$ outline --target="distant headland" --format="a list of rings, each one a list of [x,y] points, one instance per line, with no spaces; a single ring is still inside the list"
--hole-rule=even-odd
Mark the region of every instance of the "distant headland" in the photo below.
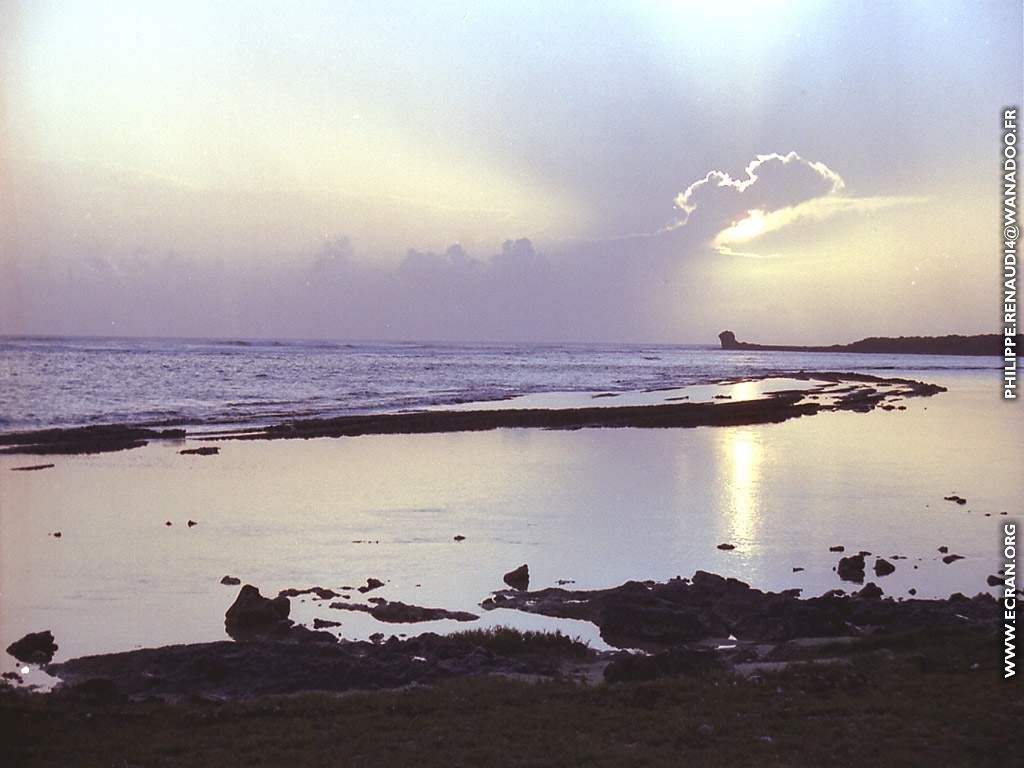
[[[726,330],[719,334],[722,350],[764,351],[829,352],[896,354],[968,355],[979,356],[985,355],[1002,356],[1004,349],[1004,336],[997,334],[931,336],[869,337],[851,343],[824,346],[765,345],[738,341],[732,331]]]

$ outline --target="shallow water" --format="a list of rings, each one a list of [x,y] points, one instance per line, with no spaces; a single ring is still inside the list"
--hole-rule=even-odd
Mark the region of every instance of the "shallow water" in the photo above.
[[[420,408],[543,393],[608,391],[632,393],[711,382],[719,379],[800,370],[883,370],[911,366],[934,369],[999,368],[998,358],[724,351],[716,348],[676,345],[367,343],[153,339],[0,337],[0,431],[106,423],[155,423],[210,430],[226,425],[265,425],[293,418]]]
[[[1000,526],[1015,513],[1024,485],[1018,462],[1024,446],[1021,409],[999,399],[998,372],[918,371],[908,375],[950,387],[944,395],[906,400],[907,411],[824,413],[779,424],[731,428],[540,430],[221,443],[221,454],[209,457],[177,455],[182,444],[164,443],[122,453],[51,458],[56,467],[36,472],[10,472],[11,467],[40,463],[36,457],[0,455],[0,648],[29,631],[53,629],[60,647],[58,658],[164,644],[224,638],[223,615],[238,589],[217,583],[228,573],[273,594],[285,587],[360,585],[371,575],[388,583],[370,596],[482,613],[485,623],[535,628],[557,626],[601,646],[593,626],[503,611],[485,614],[477,606],[513,567],[529,562],[534,589],[572,578],[579,589],[613,586],[629,579],[663,579],[703,569],[737,577],[766,589],[803,588],[808,595],[850,585],[837,580],[830,545],[905,557],[892,575],[874,580],[891,595],[947,596],[954,591],[976,594],[999,567]],[[333,610],[293,598],[293,618],[311,622],[314,615],[343,622],[338,632],[347,637],[475,627],[448,621],[416,625],[381,625],[367,615]],[[966,558],[946,566],[936,548],[942,544]],[[953,491],[969,499],[965,507],[942,500]],[[715,549],[722,541],[737,545],[730,553]],[[15,668],[14,659],[5,655],[3,670]]]

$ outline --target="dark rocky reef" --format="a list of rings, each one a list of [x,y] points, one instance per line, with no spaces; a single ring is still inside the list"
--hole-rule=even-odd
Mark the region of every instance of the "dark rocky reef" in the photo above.
[[[778,642],[794,639],[851,636],[872,629],[889,632],[977,623],[993,624],[999,621],[998,604],[988,593],[963,601],[879,599],[882,593],[873,585],[863,594],[848,596],[836,591],[808,599],[799,598],[799,589],[778,593],[762,592],[738,580],[700,571],[691,579],[677,579],[662,583],[632,581],[607,590],[579,591],[552,588],[529,592],[502,590],[481,604],[484,609],[511,608],[542,615],[591,621],[599,627],[603,639],[617,647],[663,648],[733,635],[743,641]]]
[[[223,698],[243,698],[308,691],[344,691],[356,689],[383,689],[431,683],[459,676],[497,674],[558,675],[567,652],[552,652],[548,645],[531,652],[501,653],[473,633],[443,637],[429,633],[402,641],[394,637],[380,643],[340,641],[328,632],[298,632],[294,630],[275,639],[263,638],[247,642],[224,641],[189,645],[181,645],[80,658],[46,667],[49,673],[61,678],[70,691],[87,682],[104,681],[112,695],[141,698],[199,696]],[[577,642],[569,651],[576,660],[597,655]]]
[[[428,608],[404,603],[397,601],[389,601],[379,598],[371,598],[369,604],[334,602],[328,606],[333,609],[364,612],[369,614],[379,621],[387,623],[413,623],[449,619],[462,622],[478,620],[479,616],[468,612],[458,611],[452,611],[440,608]]]
[[[650,657],[621,651],[599,652],[558,633],[523,633],[503,628],[441,636],[429,633],[404,640],[377,634],[373,642],[349,642],[321,629],[338,623],[319,619],[313,631],[288,621],[287,597],[264,598],[255,587],[245,586],[228,612],[228,623],[245,625],[246,632],[235,641],[181,645],[80,658],[43,667],[63,681],[59,690],[72,695],[86,687],[110,697],[185,697],[248,698],[269,694],[387,688],[430,683],[454,677],[497,674],[604,679],[612,682],[732,670],[743,674],[792,662],[834,660],[835,646],[871,645],[880,637],[899,637],[905,633],[973,632],[996,637],[1001,607],[991,595],[955,595],[948,600],[891,600],[874,583],[849,596],[835,590],[817,598],[801,599],[796,589],[780,593],[761,592],[742,582],[699,571],[691,578],[664,582],[629,582],[613,589],[580,592],[555,588],[529,592],[505,590],[484,601],[484,608],[506,607],[549,616],[591,620],[611,645],[652,650]],[[375,599],[374,606],[343,606],[348,610],[438,611]]]
[[[984,356],[1002,356],[1004,349],[1004,336],[998,334],[962,335],[952,335],[933,337],[912,336],[906,337],[869,337],[851,343],[822,346],[767,345],[738,341],[734,333],[727,330],[719,334],[722,349],[752,351],[782,351],[840,353],[911,354]]]
[[[889,397],[929,396],[946,390],[942,387],[909,379],[877,377],[865,374],[833,372],[799,372],[786,377],[829,383],[850,382],[854,384],[831,405],[807,400],[805,391],[795,390],[771,393],[760,399],[735,401],[721,400],[705,403],[672,403],[660,405],[570,408],[564,409],[526,409],[504,408],[474,411],[429,411],[341,416],[333,418],[297,420],[253,431],[231,435],[230,439],[248,440],[356,436],[374,434],[411,434],[490,430],[504,428],[538,428],[562,430],[589,428],[682,428],[704,426],[737,426],[778,422],[827,410],[870,410]]]
[[[160,430],[122,425],[96,425],[85,427],[48,429],[0,434],[0,454],[62,455],[99,453],[118,451],[144,446],[150,439],[185,439],[185,429],[166,429]]]

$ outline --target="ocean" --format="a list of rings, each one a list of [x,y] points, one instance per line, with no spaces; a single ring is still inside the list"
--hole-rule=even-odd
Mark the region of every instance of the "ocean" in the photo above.
[[[31,631],[53,629],[63,657],[223,638],[224,612],[238,591],[220,583],[230,573],[268,593],[316,585],[337,589],[379,577],[385,599],[477,613],[481,620],[467,624],[441,620],[402,628],[301,598],[291,602],[296,621],[341,620],[345,638],[506,625],[527,629],[560,629],[603,648],[593,624],[508,610],[482,611],[479,605],[510,569],[528,562],[534,589],[572,580],[581,589],[615,586],[631,579],[665,579],[705,569],[771,590],[802,589],[807,596],[852,586],[837,577],[834,544],[892,559],[898,569],[878,582],[887,595],[933,597],[992,590],[985,580],[1000,568],[999,524],[1015,515],[1024,485],[1018,466],[1024,438],[1019,407],[1001,400],[999,359],[916,356],[727,352],[707,347],[635,345],[371,344],[163,340],[7,338],[0,343],[0,412],[5,430],[110,422],[175,424],[197,432],[312,415],[433,407],[523,395],[530,403],[622,402],[638,396],[597,399],[538,393],[657,390],[697,385],[720,378],[818,368],[911,377],[948,387],[947,393],[905,400],[906,411],[828,412],[775,424],[687,429],[505,429],[477,432],[267,441],[220,441],[218,456],[198,457],[178,453],[199,440],[159,440],[127,452],[52,457],[45,471],[12,472],[35,458],[0,454],[0,648]],[[964,558],[946,565],[939,546]],[[953,492],[969,499],[965,506],[943,500]],[[751,386],[728,387],[738,398]]]
[[[999,368],[998,358],[723,351],[716,346],[608,344],[352,343],[323,341],[152,339],[60,337],[0,337],[0,432],[112,423],[189,428],[198,431],[265,425],[289,419],[428,408],[548,392],[636,392],[681,387],[734,377],[766,375],[798,370],[931,371]]]

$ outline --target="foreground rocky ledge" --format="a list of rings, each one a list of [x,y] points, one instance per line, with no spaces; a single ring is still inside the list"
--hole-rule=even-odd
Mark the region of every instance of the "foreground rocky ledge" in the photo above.
[[[958,594],[946,600],[895,600],[882,597],[882,591],[873,583],[850,595],[836,589],[819,597],[801,598],[799,589],[778,593],[764,592],[738,580],[698,570],[691,579],[674,579],[663,583],[634,581],[606,590],[568,590],[556,587],[531,592],[500,590],[481,604],[485,609],[510,608],[547,616],[586,620],[597,625],[604,640],[614,646],[657,650],[684,644],[731,638],[744,642],[783,642],[797,639],[827,638],[901,632],[924,628],[975,626],[995,627],[999,621],[999,605],[988,592],[971,598]]]
[[[649,654],[622,651],[600,652],[557,633],[522,633],[508,629],[461,632],[445,637],[429,633],[404,640],[395,637],[379,642],[350,641],[294,624],[287,619],[287,598],[264,599],[253,586],[245,585],[228,616],[228,631],[242,640],[183,645],[85,657],[43,667],[64,682],[58,691],[81,691],[119,697],[176,697],[196,695],[218,698],[246,698],[268,694],[404,687],[458,677],[495,675],[618,681],[723,671],[746,674],[808,661],[832,661],[885,639],[913,633],[968,632],[995,636],[1000,616],[999,603],[990,595],[954,596],[947,600],[895,600],[884,598],[873,584],[849,596],[836,591],[805,600],[794,591],[766,593],[737,580],[698,571],[691,579],[675,579],[665,583],[630,582],[609,590],[583,591],[554,588],[528,592],[504,589],[483,602],[483,608],[500,607],[595,622],[607,642],[622,648],[645,648]],[[245,616],[245,633],[239,634],[238,617]]]

